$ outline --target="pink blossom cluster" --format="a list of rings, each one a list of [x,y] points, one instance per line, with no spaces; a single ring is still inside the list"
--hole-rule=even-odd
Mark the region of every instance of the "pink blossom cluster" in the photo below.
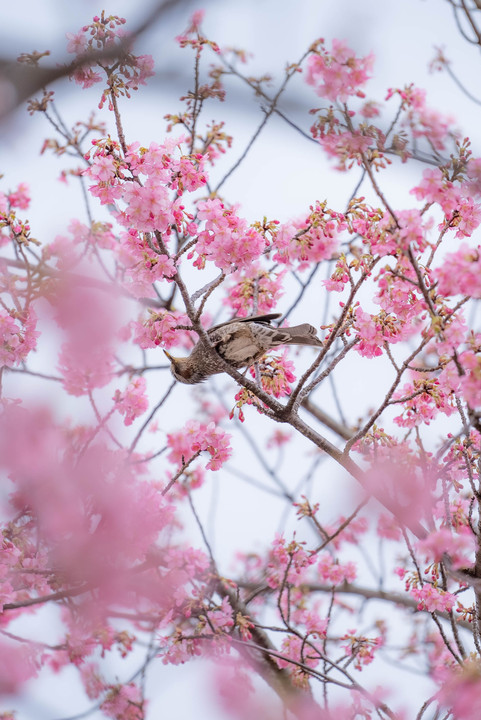
[[[466,189],[466,193],[468,197],[472,195],[477,196],[481,196],[481,158],[473,158],[471,157],[468,162],[466,171],[467,173],[467,179],[465,185]]]
[[[269,556],[267,583],[273,589],[277,588],[286,581],[294,585],[299,585],[305,577],[308,569],[315,561],[315,557],[307,552],[303,543],[299,543],[294,539],[288,543],[282,534],[276,534],[275,539],[272,545]]]
[[[401,530],[399,522],[393,516],[386,513],[381,513],[379,516],[377,526],[377,533],[379,537],[390,540],[399,541],[401,537]]]
[[[57,235],[54,240],[42,248],[42,257],[46,262],[56,258],[56,266],[59,270],[78,269],[79,264],[84,256],[96,253],[100,249],[114,250],[118,245],[118,241],[112,231],[112,223],[95,222],[90,227],[73,218],[68,225],[69,236],[65,235]]]
[[[114,374],[115,362],[111,349],[105,345],[88,348],[72,342],[63,344],[58,357],[58,369],[63,379],[63,386],[68,393],[75,396],[89,394],[92,390],[104,387],[112,380]]]
[[[414,280],[415,272],[404,256],[398,258],[394,271],[390,266],[383,267],[376,278],[377,289],[374,301],[387,313],[393,314],[403,329],[402,335],[404,339],[417,332],[425,316],[426,303],[421,293],[410,280]],[[430,286],[429,275],[426,271],[424,279],[425,285]]]
[[[275,355],[265,356],[259,360],[258,366],[261,378],[262,389],[276,397],[283,397],[291,394],[291,384],[295,382],[294,367],[294,363],[288,359],[288,351],[286,350],[280,355]],[[250,371],[253,378],[255,378],[255,368],[251,366]]]
[[[211,609],[207,612],[208,626],[210,630],[217,634],[229,633],[234,626],[233,611],[232,607],[229,602],[228,598],[224,597],[220,606]]]
[[[57,322],[64,332],[65,340],[60,349],[58,368],[62,376],[64,386],[68,393],[78,396],[88,394],[96,388],[104,387],[113,377],[115,365],[114,350],[117,342],[116,331],[119,321],[116,310],[114,297],[107,297],[95,288],[86,287],[73,282],[62,287],[54,301]]]
[[[396,255],[398,250],[398,244],[392,218],[388,213],[383,213],[381,217],[375,210],[365,207],[362,213],[358,211],[351,221],[351,226],[353,231],[359,234],[363,241],[370,249],[371,253],[383,257],[387,255]]]
[[[28,209],[30,202],[29,189],[27,183],[20,183],[16,190],[8,193],[0,192],[0,247],[6,246],[11,242],[16,246],[25,243],[27,246],[31,239],[30,234],[30,226],[28,221],[22,221],[15,212],[15,208],[22,210]]]
[[[428,203],[437,203],[443,210],[446,215],[451,215],[458,205],[460,197],[459,191],[455,184],[447,178],[440,168],[424,169],[421,182],[410,191],[419,200],[423,200]]]
[[[149,173],[148,179],[144,186],[134,181],[124,184],[122,188],[121,199],[125,205],[125,208],[118,218],[123,225],[141,232],[150,232],[156,230],[163,233],[167,232],[171,226],[175,225],[180,212],[179,202],[171,199],[168,187],[158,182],[157,178],[152,178]]]
[[[425,539],[418,541],[417,546],[418,550],[425,555],[428,560],[434,560],[434,562],[440,562],[445,554],[449,555],[451,561],[454,568],[469,567],[472,563],[472,559],[475,549],[475,539],[469,527],[459,528],[459,530],[456,534],[447,528],[441,528],[430,533]]]
[[[26,311],[22,312],[11,311],[10,313],[0,312],[0,366],[4,365],[8,367],[13,367],[25,361],[30,352],[36,349],[37,345],[37,339],[41,333],[37,329],[37,319],[36,314],[31,304]]]
[[[364,636],[360,636],[356,635],[354,630],[351,630],[340,639],[350,641],[342,646],[346,653],[350,657],[354,657],[355,661],[354,665],[357,670],[362,670],[363,666],[369,665],[374,659],[376,650],[380,648],[384,643],[383,638],[379,637],[371,639]]]
[[[423,252],[427,246],[425,235],[426,231],[426,227],[421,212],[417,209],[413,208],[396,211],[396,216],[398,227],[397,233],[399,246],[403,252],[407,252],[410,248],[416,252]]]
[[[317,570],[322,581],[334,586],[339,585],[345,582],[353,582],[356,578],[357,573],[355,563],[351,561],[345,563],[341,563],[333,558],[329,552],[322,552],[319,556],[317,566]]]
[[[112,48],[118,40],[125,40],[126,34],[124,29],[125,19],[114,15],[106,16],[103,11],[101,16],[94,16],[92,23],[83,27],[79,32],[65,34],[68,40],[67,49],[69,53],[82,56],[90,53],[94,55],[102,49]],[[146,79],[153,75],[153,58],[149,55],[135,56],[129,53],[120,55],[121,59],[117,66],[115,76],[115,84],[123,89],[123,93],[129,97],[129,91],[138,89],[139,84],[145,84]],[[97,65],[103,69],[102,59],[89,61],[74,70],[73,76],[76,82],[84,88],[88,88],[102,79],[101,74],[92,69]]]
[[[467,402],[473,407],[479,407],[481,404],[481,356],[479,350],[481,340],[478,334],[477,339],[478,350],[469,349],[462,353],[460,360],[466,372],[461,378],[460,383]]]
[[[179,161],[177,176],[173,178],[172,188],[181,192],[185,190],[192,192],[204,186],[207,181],[207,177],[205,173],[205,160],[203,154],[197,153],[195,155],[189,156],[182,156]]]
[[[195,246],[195,252],[198,257],[193,264],[202,269],[207,259],[213,261],[216,266],[227,272],[240,268],[248,267],[252,262],[256,261],[266,248],[266,240],[260,232],[252,226],[248,226],[247,221],[237,215],[234,209],[227,209],[218,197],[198,203],[198,219],[205,221],[205,229],[199,233],[197,242]],[[189,257],[194,256],[192,251]]]
[[[143,233],[157,231],[169,236],[174,227],[197,239],[188,258],[196,257],[194,264],[201,269],[207,260],[213,261],[222,270],[230,272],[238,268],[248,268],[267,248],[267,240],[260,231],[223,204],[218,198],[209,199],[198,203],[197,223],[184,210],[180,196],[185,191],[191,192],[205,185],[204,158],[198,154],[176,158],[175,153],[181,144],[181,140],[168,140],[162,145],[152,143],[147,150],[131,145],[124,161],[117,160],[112,153],[112,143],[97,142],[91,165],[84,173],[97,182],[90,187],[90,192],[104,203],[112,204],[120,199],[125,207],[117,213],[117,221],[129,229],[121,239],[120,257],[127,269],[126,278],[130,282],[129,289],[135,296],[147,295],[151,284],[157,280],[170,279],[177,273],[174,261]],[[204,221],[204,229],[199,228],[198,221]],[[134,178],[128,178],[126,173],[131,173]]]
[[[442,612],[451,611],[456,603],[456,596],[437,587],[426,582],[422,587],[412,587],[410,593],[415,598],[418,603],[418,610],[426,610],[429,612],[441,611]]]
[[[6,209],[5,202],[5,198],[10,208],[17,208],[23,210],[25,210],[29,208],[31,200],[29,187],[27,183],[21,182],[14,191],[8,192],[5,196],[2,192],[0,195],[0,212],[4,212]]]
[[[121,237],[122,248],[121,253],[121,259],[126,269],[125,274],[125,282],[127,290],[135,297],[148,297],[152,292],[152,283],[166,279],[169,283],[175,275],[177,271],[174,261],[166,254],[157,250],[153,249],[146,235],[131,229]]]
[[[321,660],[321,652],[316,656],[315,651],[311,646],[307,653],[303,639],[294,634],[290,634],[282,640],[281,651],[284,656],[276,658],[279,668],[288,668],[295,675],[297,671],[301,675],[301,671],[297,669],[295,665],[293,667],[292,660],[313,669],[317,667]]]
[[[137,142],[128,147],[125,159],[120,160],[120,150],[116,144],[111,141],[96,141],[94,145],[92,161],[85,174],[96,182],[88,188],[94,196],[99,198],[102,204],[111,204],[120,199],[125,207],[117,213],[117,220],[130,231],[149,232],[156,230],[169,235],[173,226],[180,226],[184,220],[183,209],[180,198],[184,191],[191,192],[205,185],[207,179],[204,168],[204,158],[201,154],[184,155],[180,153],[183,137],[176,139],[168,138],[162,145],[152,142],[147,149],[141,148]],[[186,215],[185,221],[190,234],[195,234],[197,227]]]
[[[443,390],[447,393],[457,393],[462,392],[463,396],[472,408],[477,407],[481,404],[481,335],[477,333],[468,333],[464,319],[459,312],[456,317],[436,338],[436,347],[443,361],[444,366],[437,379]],[[449,358],[449,362],[445,361]]]
[[[263,413],[263,403],[257,398],[255,394],[245,388],[241,388],[236,394],[234,398],[236,402],[229,415],[229,419],[232,419],[235,415],[237,409],[239,421],[244,423],[245,417],[242,407],[245,405],[249,405],[255,407],[259,413]]]
[[[464,187],[460,187],[446,177],[440,168],[424,170],[421,182],[411,190],[417,199],[430,203],[437,203],[444,212],[446,225],[455,230],[456,238],[470,237],[479,226],[481,222],[481,208],[479,202],[476,202],[472,196],[466,195]]]
[[[469,247],[466,243],[462,243],[456,252],[447,254],[443,261],[442,265],[436,269],[435,274],[438,281],[438,286],[439,292],[446,296],[464,295],[476,298],[481,298],[481,258],[480,253],[481,245],[474,248]]]
[[[481,715],[481,675],[478,660],[473,658],[468,658],[464,664],[454,666],[448,661],[440,664],[436,669],[435,678],[440,686],[437,696],[443,707],[448,708],[453,717],[457,720],[474,720]]]
[[[142,697],[141,689],[134,683],[128,683],[120,685],[111,686],[101,704],[100,708],[105,715],[116,720],[142,720],[145,716],[145,703]]]
[[[334,39],[332,43],[332,50],[328,51],[321,40],[315,52],[310,56],[308,61],[306,81],[315,88],[316,93],[320,96],[326,98],[332,102],[346,102],[350,96],[364,97],[360,88],[365,84],[370,77],[374,63],[374,57],[372,53],[363,58],[358,58],[352,50],[342,41]]]
[[[191,347],[193,340],[193,333],[182,329],[177,329],[181,326],[190,325],[190,320],[186,315],[177,311],[169,312],[165,310],[156,310],[148,308],[149,315],[146,320],[140,321],[133,321],[131,325],[133,329],[133,341],[143,349],[159,347],[159,345],[167,349],[179,345],[186,347]]]
[[[412,382],[404,384],[393,396],[393,401],[402,400],[403,413],[393,419],[401,427],[414,427],[424,424],[429,425],[434,418],[441,412],[448,416],[456,411],[455,401],[452,393],[444,388],[438,379],[415,378]]]
[[[335,264],[334,269],[329,278],[322,281],[324,286],[328,292],[342,292],[351,279],[350,270],[347,263],[345,254],[341,254]]]
[[[201,26],[205,13],[206,12],[202,9],[195,11],[191,17],[188,26],[184,32],[176,37],[176,40],[180,46],[182,48],[190,46],[200,54],[205,46],[206,45],[212,48],[213,52],[220,53],[218,45],[201,34]]]
[[[444,522],[448,511],[447,517],[450,519],[452,526],[456,532],[466,532],[466,529],[469,528],[469,501],[465,498],[461,497],[457,495],[450,501],[448,510],[442,501],[437,502],[439,503],[434,508],[434,516]],[[451,472],[451,468],[448,464],[446,467],[446,475],[449,480],[454,480],[457,471]],[[461,490],[461,485],[453,481],[453,490],[457,491]],[[464,475],[466,471],[464,467]]]
[[[363,161],[363,157],[370,148],[375,145],[374,139],[365,135],[358,131],[333,131],[325,133],[322,132],[318,134],[315,125],[311,130],[314,137],[318,137],[320,143],[328,156],[334,158],[338,161],[335,168],[340,171],[345,171],[351,168],[354,164],[361,165]]]
[[[135,593],[150,592],[146,577],[144,583],[128,573],[132,564],[144,560],[160,533],[173,518],[172,509],[153,484],[141,481],[134,471],[141,468],[126,464],[124,451],[110,449],[100,442],[90,442],[92,429],[82,433],[56,426],[48,412],[41,409],[31,411],[12,404],[1,417],[0,452],[2,466],[8,470],[15,491],[11,498],[13,523],[17,528],[10,544],[2,549],[0,563],[16,566],[16,584],[11,584],[9,593],[2,580],[2,602],[13,602],[57,590],[56,575],[48,570],[52,564],[61,571],[65,583],[92,582],[99,588],[98,606],[113,595],[120,602],[136,604]],[[39,526],[24,521],[29,517],[36,517]],[[154,575],[149,581],[157,581]]]
[[[12,643],[8,643],[2,640],[0,643],[0,697],[3,696],[16,693],[19,689],[21,685],[31,678],[36,676],[37,672],[35,652],[26,646],[19,646]],[[14,720],[14,714],[10,717]],[[3,719],[3,713],[0,717]],[[5,719],[8,720],[8,714]]]
[[[181,546],[171,546],[166,553],[165,558],[165,566],[171,570],[182,570],[184,582],[192,585],[192,581],[196,578],[200,578],[210,569],[210,562],[205,553],[198,549],[193,547],[188,543],[185,547]]]
[[[433,323],[431,327],[433,342],[428,345],[428,350],[438,354],[443,361],[442,365],[447,358],[452,358],[454,353],[461,353],[462,349],[467,348],[476,353],[481,342],[481,336],[469,330],[467,320],[462,308],[459,308],[457,312],[453,313],[446,305],[444,311],[445,314],[442,323]],[[457,372],[457,380],[454,376],[452,363],[448,363],[443,368],[437,379],[448,388],[455,390],[459,389],[460,376]]]
[[[345,220],[341,214],[329,213],[324,213],[323,208],[319,205],[311,207],[312,213],[302,221],[290,221],[279,226],[274,238],[273,245],[275,252],[273,259],[290,267],[297,264],[302,271],[313,263],[317,263],[330,258],[335,254],[339,244],[338,235],[346,226]]]
[[[124,659],[132,650],[136,637],[125,630],[116,631],[113,626],[103,620],[86,604],[79,613],[64,611],[62,615],[62,620],[66,630],[64,641],[61,646],[49,659],[49,665],[56,673],[69,664],[79,668],[82,681],[88,696],[98,697],[100,693],[107,691],[110,687],[103,680],[99,674],[97,665],[87,660],[97,651],[101,651],[102,656],[115,648]]]
[[[380,104],[376,101],[372,100],[368,100],[364,102],[360,110],[360,114],[366,119],[371,118],[380,117]]]
[[[323,617],[322,607],[322,603],[317,601],[307,606],[302,602],[293,609],[291,617],[295,623],[303,626],[308,634],[314,639],[326,639],[329,625],[329,617]],[[301,591],[296,589],[293,592],[301,595]]]
[[[464,481],[469,477],[470,463],[477,457],[477,449],[481,444],[481,440],[478,430],[472,429],[467,437],[454,439],[443,459],[443,471],[449,482],[457,492],[462,491]],[[455,500],[455,507],[461,501],[458,495]],[[467,523],[461,523],[466,525]]]
[[[148,398],[146,394],[146,382],[144,377],[137,377],[131,382],[123,392],[117,390],[114,395],[115,406],[118,412],[124,415],[124,423],[127,427],[132,424],[134,420],[144,413],[147,409],[149,404]]]
[[[191,419],[182,430],[167,434],[167,446],[171,449],[167,459],[173,463],[181,466],[189,462],[197,452],[207,451],[211,457],[206,467],[211,470],[218,470],[229,458],[232,452],[230,445],[230,435],[222,430],[213,423],[204,424]]]
[[[284,294],[283,281],[286,271],[272,272],[262,269],[260,265],[254,262],[241,270],[236,271],[230,276],[231,284],[223,302],[231,308],[241,317],[245,317],[251,314],[261,314],[270,312],[275,308],[280,297]]]
[[[356,331],[356,335],[359,341],[355,346],[355,350],[361,355],[365,357],[372,358],[381,355],[384,344],[387,343],[393,344],[406,339],[412,332],[412,327],[407,323],[393,315],[387,313],[383,310],[377,315],[371,315],[358,306],[355,311],[355,320],[354,327]]]
[[[4,213],[0,212],[0,243],[0,247],[7,245],[11,241],[15,247],[28,246],[32,241],[37,244],[37,241],[31,237],[31,231],[30,224],[18,217],[14,210]]]
[[[453,134],[451,130],[453,122],[453,118],[444,116],[439,112],[427,106],[426,101],[426,91],[411,84],[401,89],[389,89],[386,100],[396,94],[401,98],[403,109],[406,109],[405,124],[409,126],[414,138],[425,137],[434,148],[439,151],[445,150],[448,138]]]
[[[162,663],[165,665],[180,665],[196,657],[201,657],[203,652],[203,643],[201,638],[194,636],[183,637],[180,631],[172,639],[168,638],[162,653]]]

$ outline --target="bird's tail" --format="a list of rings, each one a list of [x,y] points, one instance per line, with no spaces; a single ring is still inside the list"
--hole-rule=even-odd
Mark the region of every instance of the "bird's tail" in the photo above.
[[[284,342],[287,344],[308,345],[320,347],[324,343],[317,337],[316,330],[313,326],[307,323],[287,328],[279,328],[279,330],[285,333],[289,336]]]

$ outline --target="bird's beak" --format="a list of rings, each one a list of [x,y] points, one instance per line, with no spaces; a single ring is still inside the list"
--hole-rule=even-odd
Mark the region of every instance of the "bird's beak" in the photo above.
[[[182,360],[182,358],[180,358],[173,356],[168,352],[165,350],[163,350],[164,353],[171,363],[175,366],[178,362]]]

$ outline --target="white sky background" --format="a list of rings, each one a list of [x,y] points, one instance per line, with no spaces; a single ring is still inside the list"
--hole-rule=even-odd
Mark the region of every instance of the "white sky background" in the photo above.
[[[269,0],[222,1],[193,4],[180,12],[172,13],[141,40],[136,51],[153,53],[160,78],[134,94],[131,101],[121,103],[128,143],[138,139],[142,145],[163,141],[165,125],[164,114],[180,110],[179,98],[191,85],[191,55],[178,49],[172,38],[182,32],[192,11],[203,6],[207,11],[204,25],[207,35],[222,46],[235,45],[255,54],[248,73],[270,73],[279,81],[286,62],[296,61],[316,37],[344,39],[361,56],[373,51],[376,57],[374,76],[366,91],[367,97],[383,101],[387,89],[411,83],[428,89],[429,105],[455,117],[463,135],[471,135],[475,155],[481,154],[478,137],[479,111],[444,74],[428,74],[428,64],[434,54],[434,46],[444,46],[457,74],[472,93],[481,95],[478,51],[463,40],[455,26],[450,7],[445,0]],[[327,198],[330,207],[343,210],[360,173],[334,173],[320,150],[274,116],[248,158],[222,188],[227,200],[241,204],[241,212],[250,220],[267,218],[283,220],[307,213],[310,203]],[[32,210],[28,212],[34,236],[47,243],[64,230],[71,217],[87,222],[81,196],[74,183],[67,187],[55,181],[63,164],[50,155],[38,155],[44,136],[53,134],[40,117],[30,118],[22,109],[3,128],[0,137],[0,172],[4,174],[1,189],[27,180],[32,190]],[[0,8],[0,37],[2,54],[14,58],[21,52],[51,48],[53,62],[65,59],[65,33],[76,31],[102,10],[126,17],[130,28],[146,13],[151,3],[121,0],[98,4],[97,0],[20,0],[10,3],[3,1]],[[270,538],[280,522],[280,512],[267,502],[263,505],[242,485],[229,476],[212,475],[197,500],[199,513],[207,519],[212,512],[212,499],[216,497],[217,509],[215,537],[221,562],[228,563],[236,546],[245,551]],[[194,664],[154,672],[150,696],[154,698],[148,718],[164,716],[177,720],[191,720],[192,716],[220,720],[225,717],[211,705],[204,671]],[[218,172],[227,169],[241,153],[263,117],[257,100],[238,83],[231,100],[222,105],[212,101],[205,113],[205,119],[226,119],[227,131],[234,136],[234,147]],[[18,720],[52,720],[86,708],[71,698],[74,691],[68,682],[55,677],[47,679],[28,701],[19,706]],[[342,392],[361,414],[377,390],[375,364],[356,358],[357,367],[349,366],[343,378]],[[423,169],[413,163],[403,167],[396,160],[392,169],[381,176],[383,189],[394,207],[415,206],[415,200],[406,192]],[[88,94],[65,82],[55,86],[59,110],[69,123],[86,116],[96,105],[99,85]],[[300,78],[280,106],[308,131],[312,120],[306,109],[320,106],[320,100]],[[328,518],[343,511],[345,495],[339,492],[341,480],[330,466],[321,492]],[[170,377],[163,373],[149,379],[150,392],[158,398]],[[218,510],[224,506],[237,507],[236,517]],[[323,396],[327,410],[335,414],[328,392]],[[176,428],[190,415],[180,409]],[[313,321],[318,315],[312,306],[313,317],[291,318]],[[281,310],[289,306],[288,296],[281,301]],[[302,456],[306,446],[301,440],[298,451]],[[416,688],[415,679],[407,678],[411,688]],[[301,458],[306,468],[313,458]],[[419,696],[414,698],[414,707],[420,707]]]

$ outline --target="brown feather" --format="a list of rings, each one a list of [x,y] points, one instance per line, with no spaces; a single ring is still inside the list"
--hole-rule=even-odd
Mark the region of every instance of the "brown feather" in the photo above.
[[[281,313],[269,313],[262,315],[255,315],[243,318],[236,317],[212,327],[207,331],[209,338],[219,356],[233,367],[238,369],[250,366],[270,350],[278,346],[287,344],[308,345],[319,347],[323,344],[317,337],[315,328],[307,323],[289,328],[278,328],[269,323],[281,317]],[[190,384],[201,382],[208,377],[222,372],[223,368],[219,366],[219,361],[209,353],[200,339],[187,358],[175,358],[166,353],[171,361],[172,372],[178,381]]]
[[[229,320],[211,327],[208,331],[209,334],[214,331],[220,328],[225,327],[233,323],[242,322],[253,322],[251,321],[270,323],[271,320],[277,319],[281,317],[281,313],[270,313],[270,314],[247,316],[248,317],[234,317]]]

